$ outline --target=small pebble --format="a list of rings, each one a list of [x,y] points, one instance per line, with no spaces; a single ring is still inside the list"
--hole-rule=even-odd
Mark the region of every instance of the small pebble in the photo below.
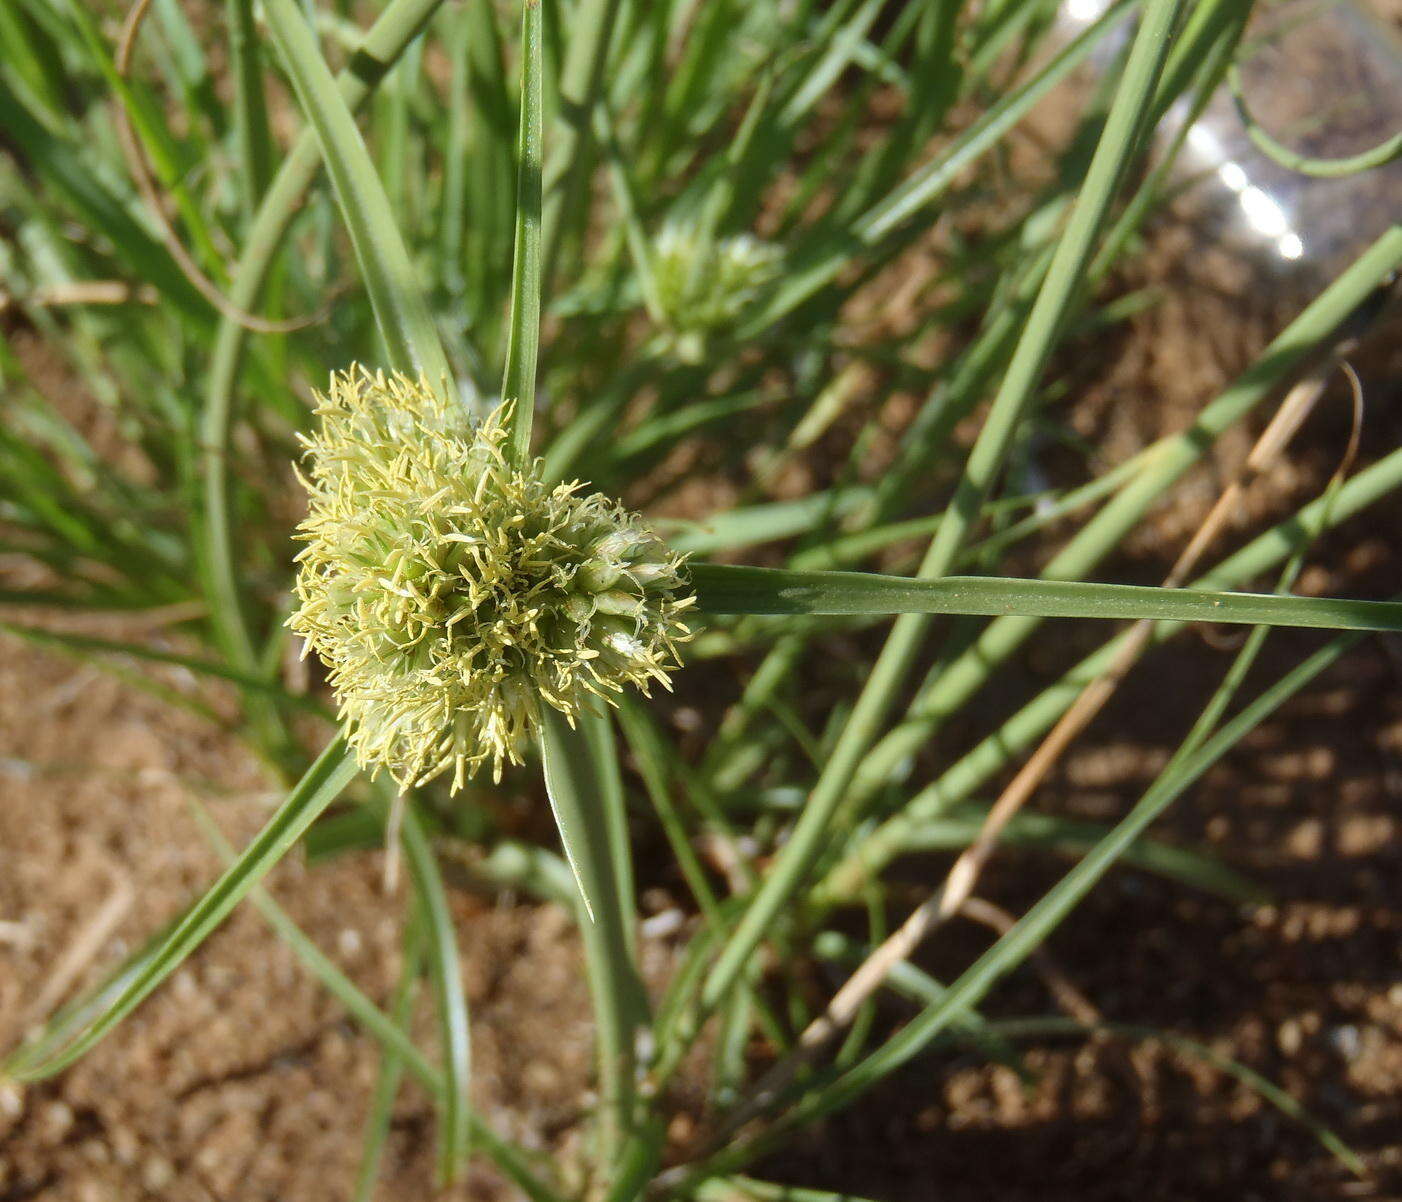
[[[1329,1043],[1344,1060],[1351,1062],[1357,1058],[1361,1049],[1362,1040],[1358,1027],[1350,1023],[1332,1028],[1328,1035]]]
[[[24,1093],[22,1088],[18,1083],[11,1081],[0,1081],[0,1117],[8,1119],[17,1119],[22,1115],[24,1108]]]
[[[684,923],[684,916],[680,909],[670,909],[654,915],[643,921],[641,925],[641,931],[644,939],[659,939],[664,938],[680,929]]]
[[[70,1107],[62,1102],[53,1102],[44,1113],[45,1132],[49,1140],[53,1142],[60,1142],[72,1127],[74,1122],[74,1114]]]
[[[169,1161],[160,1156],[154,1156],[147,1160],[142,1170],[142,1181],[144,1186],[149,1192],[159,1194],[169,1186],[174,1178],[174,1170]]]
[[[135,1134],[129,1128],[119,1127],[112,1132],[110,1138],[110,1147],[113,1155],[118,1162],[124,1165],[131,1165],[135,1163],[139,1152],[139,1142]]]

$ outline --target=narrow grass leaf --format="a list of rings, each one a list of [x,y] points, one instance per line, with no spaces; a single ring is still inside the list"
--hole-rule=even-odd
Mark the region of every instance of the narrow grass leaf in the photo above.
[[[234,81],[233,117],[235,149],[240,167],[236,174],[246,221],[252,221],[272,176],[273,146],[269,126],[262,74],[261,53],[255,30],[253,0],[227,0],[229,57]]]
[[[517,197],[510,312],[501,399],[513,401],[509,455],[518,466],[527,463],[535,405],[542,295],[542,250],[541,246],[543,79],[542,14],[539,0],[526,0],[523,11],[521,107],[517,149]]]
[[[434,854],[411,799],[406,803],[402,826],[403,851],[417,900],[435,998],[444,1063],[439,1156],[440,1179],[446,1184],[456,1180],[465,1168],[470,1152],[469,1094],[471,1063],[468,1010],[459,963],[456,935],[448,900]]]
[[[953,576],[927,580],[849,572],[806,572],[733,565],[695,564],[689,568],[699,612],[718,614],[857,615],[916,613],[927,614],[1002,615],[1130,620],[1151,619],[1370,631],[1402,631],[1402,602],[1303,597],[1035,579]]]
[[[1357,641],[1358,635],[1343,635],[1307,658],[1269,688],[1226,725],[1196,753],[1160,776],[1126,817],[1107,836],[954,983],[941,1001],[928,1009],[862,1063],[797,1107],[785,1123],[810,1121],[841,1106],[917,1054],[959,1012],[985,995],[993,985],[1037,948],[1123,853],[1187,788],[1288,699],[1341,657]]]
[[[71,1041],[41,1062],[28,1064],[16,1075],[23,1079],[42,1079],[63,1070],[101,1040],[169,976],[297,842],[320,813],[335,800],[355,776],[357,768],[339,737],[322,752],[268,823],[218,881],[163,939],[136,971],[123,981],[120,989]]]
[[[1147,838],[1131,846],[1123,857],[1127,864],[1237,903],[1261,903],[1267,900],[1267,892],[1213,856]],[[1107,834],[1106,825],[1026,811],[1010,820],[999,841],[1008,846],[1076,853],[1085,853]],[[902,848],[905,853],[941,850],[961,850],[975,841],[987,815],[987,807],[965,805],[944,816],[914,826]]]
[[[392,366],[411,374],[423,373],[434,387],[448,387],[452,374],[387,197],[349,109],[319,51],[309,26],[294,0],[264,0],[266,19],[283,57],[302,108],[316,132]]]
[[[366,1121],[353,1202],[373,1202],[380,1168],[392,1121],[394,1104],[398,1094],[404,1067],[403,1060],[398,1051],[385,1046],[381,1052],[381,1059]],[[404,937],[404,961],[390,1006],[390,1019],[407,1034],[411,1022],[420,962],[417,925],[411,922]]]
[[[587,731],[586,723],[607,724],[607,718],[581,715],[573,726],[551,706],[542,705],[541,743],[547,791],[568,860],[578,883],[586,914],[581,929],[596,1014],[603,1098],[605,1143],[609,1160],[620,1155],[626,1132],[632,1124],[634,1043],[637,1031],[646,1020],[646,1002],[633,960],[634,901],[619,870],[627,849],[618,846],[623,815],[609,811],[621,805],[621,796],[613,781],[618,769],[607,762],[614,756],[611,729]]]

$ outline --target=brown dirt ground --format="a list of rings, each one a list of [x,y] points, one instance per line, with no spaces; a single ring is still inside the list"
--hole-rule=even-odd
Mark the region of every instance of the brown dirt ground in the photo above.
[[[92,1055],[51,1085],[6,1092],[0,1105],[0,1198],[344,1199],[352,1188],[359,1137],[378,1057],[251,907],[244,907],[158,995]],[[275,801],[255,762],[205,723],[91,671],[6,640],[0,687],[0,914],[13,923],[0,950],[0,1040],[8,1046],[20,1035],[57,963],[111,896],[130,899],[120,922],[95,959],[109,964],[166,921],[219,867],[191,813],[191,798],[205,802],[231,840],[246,842]],[[576,1125],[588,1058],[588,1011],[564,914],[550,907],[489,906],[463,893],[455,896],[473,1024],[477,1099],[505,1132],[555,1145]],[[383,1002],[395,979],[402,898],[385,896],[378,858],[366,854],[307,870],[293,858],[275,874],[274,893],[306,931],[371,995]],[[432,1194],[432,1126],[423,1096],[410,1085],[396,1114],[383,1198],[420,1198]],[[502,1197],[485,1169],[458,1196]]]
[[[1050,947],[1059,967],[1109,1020],[1160,1027],[1201,1041],[1277,1081],[1366,1157],[1367,1177],[1352,1179],[1307,1134],[1226,1075],[1154,1043],[1040,1039],[1025,1045],[1030,1084],[972,1052],[924,1056],[855,1109],[759,1168],[759,1175],[896,1201],[1402,1198],[1402,896],[1398,806],[1402,785],[1402,720],[1396,643],[1365,642],[1231,755],[1159,825],[1166,839],[1210,848],[1271,891],[1271,904],[1244,909],[1131,870],[1118,871],[1061,927]],[[53,1083],[0,1090],[0,1201],[95,1202],[102,1199],[339,1201],[351,1193],[377,1055],[250,907],[244,907],[115,1035]],[[258,766],[223,732],[95,671],[0,637],[0,1048],[18,1040],[47,1006],[46,991],[104,908],[118,916],[72,984],[87,983],[177,911],[220,867],[190,812],[202,800],[232,841],[246,841],[275,800]],[[589,1013],[570,927],[557,908],[453,893],[473,1020],[474,1100],[492,1124],[528,1146],[569,1154],[587,1106]],[[1117,458],[1181,422],[1258,348],[1278,315],[1242,307],[1249,279],[1228,285],[1182,225],[1162,230],[1152,279],[1172,283],[1166,302],[1106,339],[1103,363],[1086,374],[1068,424]],[[1039,803],[1045,809],[1103,821],[1123,812],[1159,765],[1226,661],[1221,647],[1195,636],[1154,657],[1065,764]],[[273,875],[272,891],[304,929],[377,1001],[385,1001],[396,975],[402,898],[384,893],[380,856],[363,853],[308,870],[293,857]],[[1402,585],[1394,501],[1324,542],[1304,583],[1309,590],[1384,596]],[[443,1196],[434,1192],[431,1108],[411,1084],[400,1095],[378,1198],[510,1198],[488,1167]],[[1246,515],[1256,521],[1318,491],[1347,435],[1342,405],[1325,405],[1290,462],[1252,491]],[[1087,631],[1027,653],[948,733],[935,763],[1089,646]],[[1200,471],[1113,570],[1151,580],[1211,503],[1221,468]],[[1399,445],[1399,360],[1378,356],[1368,374],[1367,454]],[[1061,869],[1043,857],[1000,857],[984,892],[1015,913],[1039,896]],[[1018,972],[988,1002],[988,1015],[1046,1013],[1053,1008],[1041,977]],[[986,933],[961,924],[925,952],[927,966],[948,978],[987,945]],[[1308,635],[1277,634],[1260,679],[1269,679],[1315,642]],[[675,887],[658,856],[642,866],[652,888]],[[912,883],[933,878],[934,862],[903,865]],[[664,971],[670,949],[649,946],[652,969]],[[1244,452],[1244,442],[1223,447],[1224,463]]]

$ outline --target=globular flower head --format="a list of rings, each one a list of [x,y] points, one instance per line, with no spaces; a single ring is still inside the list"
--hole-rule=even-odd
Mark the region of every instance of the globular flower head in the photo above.
[[[715,240],[688,224],[668,222],[654,239],[654,276],[658,304],[667,323],[683,344],[699,348],[706,335],[733,323],[766,284],[776,276],[782,256],[778,247],[746,234]]]
[[[318,430],[305,439],[310,511],[299,532],[308,545],[300,554],[296,589],[300,604],[288,623],[326,663],[352,749],[367,769],[387,768],[401,786],[422,783],[452,768],[454,791],[488,760],[498,777],[504,762],[517,762],[545,704],[571,716],[617,697],[627,685],[668,684],[678,645],[691,636],[682,616],[693,599],[686,595],[681,561],[636,516],[602,495],[581,495],[579,483],[547,486],[534,463],[518,470],[505,457],[507,403],[479,424],[425,382],[355,369],[333,375],[328,396],[317,398]]]

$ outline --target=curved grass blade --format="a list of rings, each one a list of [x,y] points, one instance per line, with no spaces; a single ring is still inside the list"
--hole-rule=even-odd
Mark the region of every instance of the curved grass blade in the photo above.
[[[120,988],[66,1045],[37,1063],[29,1061],[15,1071],[15,1077],[29,1081],[51,1076],[71,1064],[99,1042],[169,976],[297,842],[320,813],[335,800],[354,777],[358,768],[339,737],[322,752],[268,823],[218,881],[159,942],[131,973],[122,976]]]
[[[1402,130],[1393,133],[1390,137],[1365,151],[1339,158],[1314,157],[1289,148],[1279,141],[1255,118],[1246,101],[1239,65],[1234,62],[1229,73],[1230,88],[1241,123],[1255,146],[1272,161],[1288,170],[1323,179],[1340,178],[1376,169],[1402,158]]]
[[[1402,631],[1402,602],[1303,597],[1035,579],[953,576],[930,580],[848,572],[806,572],[733,565],[700,564],[689,567],[699,612],[718,614],[861,615],[911,613],[1191,621],[1369,631]]]
[[[398,370],[425,375],[433,386],[445,388],[453,377],[387,197],[349,109],[319,51],[309,26],[294,0],[264,0],[266,20],[284,60],[302,108],[322,144],[323,155],[391,361]]]

